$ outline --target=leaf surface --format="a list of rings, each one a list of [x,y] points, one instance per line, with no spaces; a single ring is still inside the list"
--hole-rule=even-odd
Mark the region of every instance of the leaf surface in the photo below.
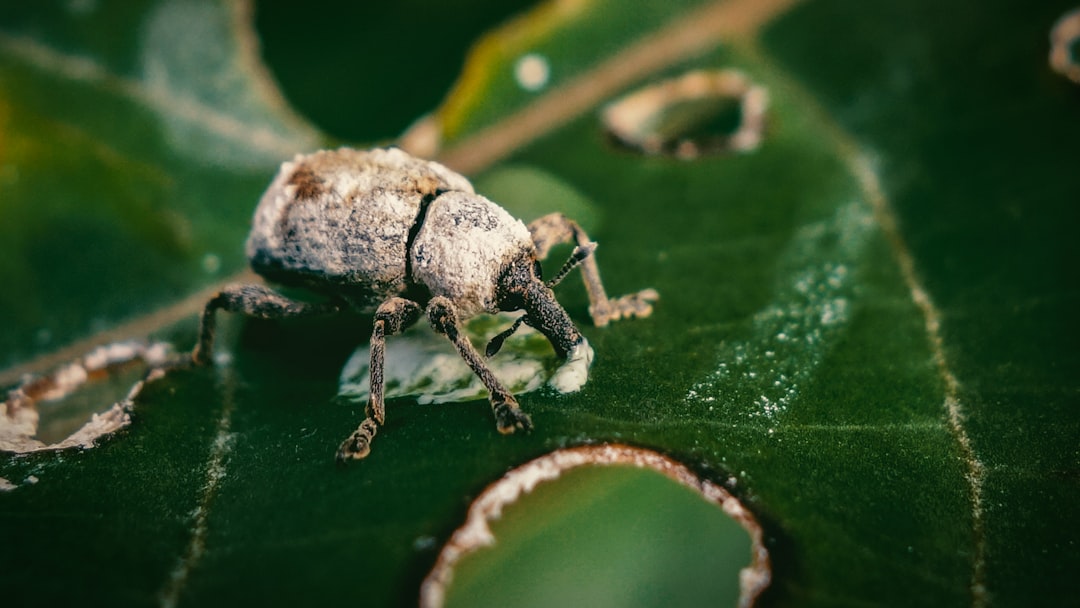
[[[428,405],[411,396],[393,399],[369,459],[341,470],[331,464],[335,448],[363,417],[363,403],[338,398],[341,367],[372,329],[367,319],[272,323],[222,318],[228,361],[211,369],[174,371],[139,394],[133,425],[91,450],[0,457],[0,563],[6,598],[19,605],[85,602],[140,605],[413,603],[421,580],[477,493],[511,467],[561,447],[604,442],[629,443],[662,452],[732,491],[765,523],[775,580],[765,600],[775,605],[1059,605],[1075,598],[1078,534],[1069,517],[1080,497],[1077,398],[1075,239],[1077,88],[1046,65],[1046,32],[1067,6],[996,2],[974,15],[958,5],[922,2],[887,8],[839,0],[795,6],[730,36],[707,32],[654,71],[611,81],[595,77],[595,97],[544,123],[492,163],[471,165],[478,186],[488,185],[520,218],[582,208],[610,296],[653,287],[662,295],[651,318],[590,327],[584,288],[571,276],[556,291],[598,355],[581,393],[530,392],[520,398],[537,427],[531,435],[499,437],[485,400]],[[79,3],[0,11],[0,276],[9,294],[0,304],[0,354],[9,382],[79,339],[108,341],[127,327],[190,347],[202,290],[243,267],[242,244],[254,203],[280,160],[328,140],[282,102],[254,48],[251,14],[212,2],[152,2],[82,11]],[[565,87],[639,56],[630,51],[713,8],[688,2],[660,10],[646,1],[606,19],[611,3],[596,0],[557,18],[540,8],[496,34],[524,41],[472,55],[458,89],[437,112],[451,165],[463,148],[494,150],[490,131],[545,103],[578,104]],[[638,86],[691,70],[736,68],[769,93],[765,139],[756,150],[684,160],[613,146],[600,121],[601,105]],[[553,76],[541,92],[524,91],[514,78],[513,63],[525,51],[546,58]],[[559,518],[551,506],[525,506],[527,524],[501,532],[511,547]],[[503,597],[515,588],[495,561],[470,571],[471,586],[494,578]],[[713,525],[683,518],[684,533]],[[611,574],[605,582],[618,591],[626,574]]]

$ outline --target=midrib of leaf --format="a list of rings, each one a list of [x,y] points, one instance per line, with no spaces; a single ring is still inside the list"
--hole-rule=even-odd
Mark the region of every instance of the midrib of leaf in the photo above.
[[[205,466],[206,480],[199,493],[196,509],[192,515],[192,533],[184,554],[179,558],[175,567],[166,581],[159,596],[161,608],[173,608],[177,605],[186,586],[191,572],[198,566],[205,552],[209,518],[213,500],[226,474],[226,465],[225,460],[231,447],[231,436],[230,431],[232,416],[235,406],[236,382],[234,371],[227,367],[223,371],[222,388],[223,408],[217,423],[216,431]]]
[[[901,232],[894,209],[884,189],[871,157],[861,149],[855,138],[849,133],[790,75],[774,62],[751,39],[736,45],[755,61],[768,67],[771,78],[782,85],[787,96],[797,100],[807,113],[814,115],[822,129],[856,181],[865,199],[872,208],[874,220],[885,237],[912,301],[922,316],[927,340],[943,390],[943,412],[965,465],[972,521],[972,569],[970,583],[972,606],[980,608],[988,604],[988,591],[985,576],[987,546],[983,494],[986,470],[984,464],[976,452],[966,428],[964,408],[960,400],[960,383],[949,362],[941,332],[942,316],[923,284],[915,267],[914,257]]]

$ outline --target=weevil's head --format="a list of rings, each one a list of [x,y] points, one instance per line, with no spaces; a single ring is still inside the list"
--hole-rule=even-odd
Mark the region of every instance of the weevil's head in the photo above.
[[[549,340],[558,356],[566,358],[584,339],[564,309],[556,299],[554,293],[542,279],[541,266],[533,251],[529,251],[508,264],[500,275],[496,288],[499,298],[499,309],[506,311],[524,310],[525,314],[519,321],[537,329]],[[516,322],[511,329],[492,340],[488,347],[489,355],[498,350],[502,342],[518,326]]]

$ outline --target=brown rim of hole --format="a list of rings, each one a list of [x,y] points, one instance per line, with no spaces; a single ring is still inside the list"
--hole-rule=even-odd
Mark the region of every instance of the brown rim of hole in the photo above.
[[[750,536],[752,545],[751,564],[740,571],[740,607],[752,606],[771,581],[771,561],[763,540],[763,531],[757,520],[739,501],[720,485],[701,478],[681,463],[651,450],[619,444],[606,444],[556,450],[513,469],[483,491],[470,505],[464,524],[455,530],[438,555],[434,567],[421,583],[419,603],[422,608],[438,608],[444,605],[446,591],[452,580],[455,566],[464,556],[496,542],[488,523],[499,519],[505,507],[517,501],[519,497],[532,491],[538,484],[558,479],[563,472],[586,465],[625,465],[654,470],[680,484],[699,492],[706,500],[715,504],[742,526]]]
[[[606,106],[602,113],[602,122],[609,133],[619,143],[647,154],[668,154],[681,159],[693,159],[705,154],[728,152],[748,152],[757,148],[762,140],[769,97],[764,87],[755,84],[742,72],[734,69],[717,70],[693,70],[683,75],[635,90]],[[666,137],[655,129],[665,111],[684,103],[711,101],[736,101],[741,115],[737,127],[729,134],[712,138],[706,142],[695,141],[693,137]]]
[[[1063,14],[1051,29],[1050,36],[1051,49],[1049,56],[1050,67],[1075,83],[1080,84],[1080,64],[1073,53],[1072,47],[1080,41],[1080,7]]]
[[[134,401],[146,383],[162,377],[171,359],[171,346],[166,343],[119,342],[99,347],[73,362],[64,365],[44,376],[32,376],[25,378],[21,384],[9,391],[7,397],[0,406],[0,450],[22,454],[36,451],[94,447],[97,440],[128,425]],[[38,403],[56,401],[72,394],[85,384],[109,378],[124,368],[137,363],[141,363],[150,368],[144,378],[136,382],[122,399],[104,410],[93,414],[83,426],[62,440],[55,443],[47,444],[37,439],[39,418]]]

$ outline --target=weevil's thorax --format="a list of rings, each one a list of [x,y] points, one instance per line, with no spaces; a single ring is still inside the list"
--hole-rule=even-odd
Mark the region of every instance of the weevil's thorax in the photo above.
[[[526,299],[533,283],[540,280],[540,264],[536,257],[535,249],[514,260],[503,269],[496,285],[498,310],[506,312],[510,312],[526,309]]]
[[[297,156],[293,161],[284,163],[258,205],[247,245],[247,254],[254,270],[271,280],[285,284],[299,285],[344,296],[355,302],[367,301],[373,305],[408,290],[407,261],[409,240],[422,216],[423,207],[441,191],[473,192],[468,180],[437,163],[417,159],[398,149],[355,150],[344,148]]]
[[[463,319],[483,312],[492,313],[500,309],[499,281],[507,268],[520,259],[536,257],[532,237],[525,225],[500,207],[482,196],[466,192],[456,191],[441,194],[431,201],[411,251],[410,266],[413,280],[427,288],[432,296],[445,296],[454,303]]]

